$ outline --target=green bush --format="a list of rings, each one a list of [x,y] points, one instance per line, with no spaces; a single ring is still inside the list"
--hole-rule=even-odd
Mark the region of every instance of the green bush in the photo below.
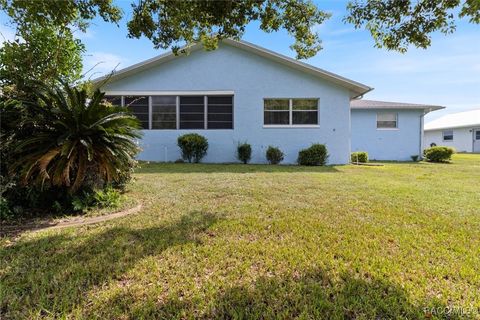
[[[72,200],[72,206],[73,210],[78,211],[84,212],[89,209],[94,207],[103,208],[117,208],[121,204],[122,196],[120,192],[112,187],[110,186],[100,190],[94,190],[90,192],[85,192],[79,196],[75,196]],[[60,203],[57,205],[61,207]]]
[[[266,157],[267,161],[271,164],[279,164],[284,159],[284,155],[282,151],[278,148],[277,147],[269,146],[266,152]]]
[[[419,158],[419,156],[417,155],[412,155],[411,158],[413,162],[417,162]]]
[[[326,164],[328,158],[328,154],[326,146],[322,144],[313,144],[308,148],[300,151],[297,160],[298,164],[308,166],[322,166]]]
[[[351,162],[354,163],[366,163],[369,161],[368,157],[368,153],[364,151],[359,151],[355,152],[352,152],[351,155]]]
[[[245,164],[246,164],[250,161],[251,157],[252,149],[250,144],[246,143],[242,143],[238,145],[237,150],[237,158]]]
[[[177,142],[178,145],[181,150],[182,158],[190,163],[192,162],[197,163],[206,155],[208,148],[208,142],[206,138],[200,135],[195,133],[187,134],[178,137]]]
[[[451,160],[451,156],[455,153],[455,149],[450,147],[442,146],[433,146],[435,147],[431,147],[424,150],[424,156],[427,161],[434,162],[447,162]]]

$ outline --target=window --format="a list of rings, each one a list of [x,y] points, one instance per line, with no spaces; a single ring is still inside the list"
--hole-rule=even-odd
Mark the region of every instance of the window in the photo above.
[[[124,96],[124,105],[139,119],[141,123],[141,127],[144,129],[149,129],[149,96]]]
[[[475,140],[479,140],[480,142],[480,130],[476,130],[475,135]]]
[[[318,100],[310,99],[292,99],[292,125],[314,125],[318,124]]]
[[[289,99],[265,99],[264,102],[264,125],[289,125]]]
[[[180,96],[180,129],[205,129],[205,113],[204,96]]]
[[[388,112],[381,112],[377,113],[377,128],[380,129],[394,129],[398,128],[397,118],[397,114],[396,113]]]
[[[152,112],[152,129],[176,129],[176,96],[151,96]]]
[[[174,95],[136,96],[120,96],[106,95],[105,100],[115,105],[125,106],[140,120],[142,129],[233,129],[233,95],[213,95],[209,96],[201,95],[186,95],[182,96]]]
[[[264,125],[301,126],[318,125],[318,99],[264,99]]]
[[[233,111],[232,96],[207,96],[208,114],[208,129],[233,129]]]
[[[443,141],[453,141],[453,130],[446,130],[442,132],[443,136]]]

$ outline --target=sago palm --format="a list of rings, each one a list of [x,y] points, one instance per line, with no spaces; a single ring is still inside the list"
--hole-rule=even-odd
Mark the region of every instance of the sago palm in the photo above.
[[[42,187],[46,184],[53,186],[66,188],[73,194],[89,180],[99,181],[106,183],[118,181],[124,172],[129,170],[135,161],[135,156],[139,150],[135,140],[141,137],[138,120],[123,107],[113,106],[104,101],[104,94],[97,90],[90,97],[86,90],[64,85],[61,87],[49,88],[41,85],[33,90],[34,101],[23,102],[25,108],[30,111],[23,117],[21,126],[31,127],[33,134],[15,141],[14,154],[15,158],[9,166],[13,173],[19,174],[24,184],[34,184]]]

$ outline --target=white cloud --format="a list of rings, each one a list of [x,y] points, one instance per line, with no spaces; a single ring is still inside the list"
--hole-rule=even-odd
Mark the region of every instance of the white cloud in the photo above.
[[[84,65],[83,72],[86,73],[85,76],[87,78],[95,78],[102,75],[109,73],[114,70],[118,70],[125,67],[128,61],[127,59],[118,55],[110,53],[97,51],[97,52],[88,53],[84,57]]]

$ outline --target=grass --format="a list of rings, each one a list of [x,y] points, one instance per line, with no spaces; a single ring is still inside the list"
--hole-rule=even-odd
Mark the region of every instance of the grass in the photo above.
[[[454,156],[452,164],[410,163],[388,163],[382,167],[346,166],[315,168],[290,166],[236,165],[145,164],[136,174],[128,195],[144,203],[144,209],[138,214],[97,225],[25,234],[12,245],[0,247],[0,319],[41,318],[169,319],[212,318],[240,319],[277,318],[327,319],[444,318],[480,318],[480,155],[463,155]]]

